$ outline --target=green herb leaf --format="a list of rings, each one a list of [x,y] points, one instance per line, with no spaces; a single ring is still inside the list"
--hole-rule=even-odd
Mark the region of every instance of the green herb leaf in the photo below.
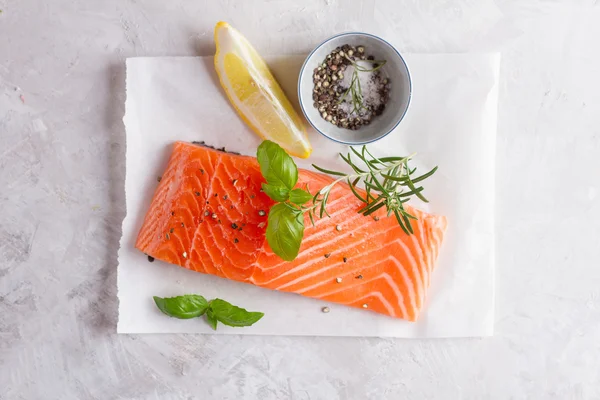
[[[410,168],[408,162],[414,156],[400,157],[384,157],[378,158],[371,153],[365,145],[359,150],[352,147],[347,155],[339,153],[342,158],[353,170],[355,174],[347,174],[314,166],[318,170],[338,177],[331,183],[317,192],[313,199],[311,207],[304,207],[312,222],[315,214],[320,218],[328,214],[326,207],[331,190],[335,184],[344,181],[348,184],[353,194],[366,205],[357,211],[363,215],[368,216],[385,207],[388,217],[394,216],[401,228],[408,234],[413,234],[414,231],[410,221],[418,219],[407,211],[404,205],[413,195],[426,202],[426,198],[420,193],[424,191],[423,186],[414,185],[427,179],[437,171],[437,167],[418,177],[412,178],[417,168]],[[364,195],[357,190],[357,185],[362,181],[365,191]],[[358,165],[353,158],[354,155],[359,160]]]
[[[297,257],[304,233],[304,224],[302,211],[294,208],[284,203],[278,203],[271,208],[268,218],[268,223],[266,231],[266,238],[273,252],[286,261],[292,261]]]
[[[273,200],[277,202],[283,202],[287,201],[290,194],[290,190],[286,187],[274,186],[264,183],[262,185],[263,192],[269,196]]]
[[[204,297],[197,295],[185,295],[169,298],[163,298],[155,296],[153,298],[158,308],[165,314],[171,317],[182,319],[187,319],[199,317],[205,313],[208,307],[208,302]]]
[[[293,203],[297,205],[302,205],[306,203],[311,200],[312,200],[313,196],[307,191],[300,189],[293,189],[289,194],[289,200]]]
[[[242,308],[233,305],[221,299],[216,298],[210,302],[210,312],[212,316],[209,319],[213,318],[226,325],[234,327],[238,327],[251,326],[263,317],[265,313],[259,312],[250,312]],[[213,324],[216,330],[216,320]]]
[[[207,315],[207,321],[210,326],[215,330],[217,329],[217,323],[218,321],[214,314],[214,312],[209,308],[206,315]]]
[[[292,158],[277,144],[265,139],[257,149],[257,158],[260,166],[261,172],[263,176],[269,185],[277,187],[284,187],[291,191],[296,184],[298,179],[298,170]]]
[[[347,174],[340,172],[329,170],[318,166],[314,164],[312,164],[313,167],[319,171],[326,174],[340,176],[346,176]]]
[[[217,322],[219,321],[226,325],[237,327],[248,326],[252,325],[262,318],[264,314],[260,312],[250,312],[242,308],[233,305],[221,299],[215,299],[208,302],[204,297],[197,295],[185,295],[169,298],[153,297],[158,308],[165,314],[171,317],[182,319],[188,319],[198,317],[205,314],[208,323],[215,331],[217,328]]]

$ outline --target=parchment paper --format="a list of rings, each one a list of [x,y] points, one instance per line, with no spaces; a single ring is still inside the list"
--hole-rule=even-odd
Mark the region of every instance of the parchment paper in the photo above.
[[[158,261],[150,263],[145,255],[134,248],[135,240],[157,184],[157,177],[162,174],[175,140],[200,141],[253,156],[260,140],[239,118],[228,102],[218,83],[211,57],[161,58],[135,58],[127,60],[127,94],[125,123],[127,136],[126,189],[127,216],[124,221],[119,257],[118,278],[120,303],[118,333],[157,333],[161,332],[280,335],[419,337],[467,337],[492,335],[494,316],[494,181],[499,54],[412,55],[405,56],[413,78],[413,98],[407,115],[396,131],[370,146],[374,153],[382,156],[418,153],[416,160],[423,169],[438,165],[439,171],[427,182],[425,193],[431,202],[421,207],[448,216],[449,227],[431,283],[425,308],[418,322],[414,323],[287,293],[281,293],[190,271]],[[232,328],[221,325],[215,333],[203,320],[179,320],[166,317],[157,310],[152,300],[153,295],[167,297],[189,293],[201,294],[208,298],[220,297],[251,310],[264,311],[265,317],[256,325],[246,328]],[[310,130],[309,136],[315,150],[308,162],[297,161],[300,166],[308,167],[310,162],[339,169],[346,167],[336,154],[347,149]],[[289,97],[297,104],[296,87],[298,73],[304,57],[270,57],[267,61]],[[321,307],[330,306],[331,312],[322,314]]]

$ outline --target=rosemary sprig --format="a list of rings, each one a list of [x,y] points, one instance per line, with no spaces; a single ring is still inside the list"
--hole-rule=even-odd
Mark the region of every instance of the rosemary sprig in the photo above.
[[[366,205],[357,212],[367,216],[382,208],[386,208],[388,217],[393,214],[401,228],[408,234],[413,234],[413,229],[410,221],[417,219],[405,209],[404,203],[408,202],[413,195],[425,202],[429,201],[422,195],[423,187],[415,185],[436,173],[437,167],[422,175],[413,178],[416,168],[410,169],[409,160],[414,156],[377,158],[370,153],[366,146],[362,146],[361,152],[352,147],[347,155],[340,154],[343,160],[354,170],[355,174],[348,174],[323,168],[313,164],[314,168],[321,172],[339,177],[317,192],[313,197],[312,205],[307,207],[303,205],[302,210],[309,213],[309,216],[314,225],[314,217],[318,215],[319,219],[328,214],[326,208],[328,199],[332,189],[338,182],[346,182],[355,196]],[[365,191],[365,196],[361,195],[357,189],[362,181]],[[361,161],[357,164],[352,157],[353,153]]]
[[[269,211],[265,235],[272,251],[286,261],[294,260],[298,256],[304,233],[304,214],[307,213],[311,222],[315,225],[315,218],[322,218],[328,214],[327,204],[333,188],[340,182],[346,182],[355,196],[366,205],[357,212],[367,216],[386,206],[388,216],[394,215],[398,223],[407,234],[413,234],[411,223],[416,217],[407,212],[404,205],[413,195],[427,202],[421,193],[424,187],[416,185],[436,172],[437,166],[427,173],[413,178],[416,168],[411,169],[408,163],[411,157],[390,157],[378,158],[372,155],[364,145],[360,151],[352,147],[347,155],[339,154],[355,173],[350,174],[326,169],[313,164],[314,168],[321,172],[338,177],[330,183],[313,194],[308,189],[296,188],[298,177],[298,169],[292,158],[276,143],[266,140],[257,148],[257,159],[265,181],[261,186],[264,193],[276,202]],[[364,195],[357,187],[362,184],[364,188]],[[265,216],[264,210],[259,210],[258,216]],[[359,159],[358,163],[353,159],[353,155]]]
[[[387,60],[372,60],[364,61],[376,66],[369,69],[363,65],[359,65],[358,63],[347,56],[345,57],[353,67],[353,69],[350,86],[348,88],[339,98],[338,104],[341,104],[349,94],[353,109],[351,113],[355,113],[357,116],[363,109],[367,109],[364,105],[364,98],[362,94],[362,90],[359,77],[359,72],[374,72],[384,66]]]

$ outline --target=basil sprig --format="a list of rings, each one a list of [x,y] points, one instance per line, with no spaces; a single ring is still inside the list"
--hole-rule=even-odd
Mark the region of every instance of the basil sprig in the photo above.
[[[295,189],[289,192],[289,199],[291,203],[293,203],[297,205],[302,205],[312,200],[313,196],[308,192],[304,190],[300,189]]]
[[[210,302],[209,310],[211,311],[217,321],[229,326],[238,327],[251,326],[263,317],[265,315],[260,312],[250,312],[244,309],[231,304],[221,299],[216,298]]]
[[[170,298],[153,297],[156,305],[163,313],[171,317],[181,319],[189,319],[199,317],[206,314],[209,325],[216,330],[218,322],[234,327],[239,327],[250,326],[260,320],[265,314],[261,312],[251,312],[231,304],[224,300],[218,298],[208,301],[202,296],[198,295],[184,295]]]
[[[289,189],[285,187],[274,186],[264,183],[262,185],[263,192],[267,194],[272,200],[279,202],[283,202],[287,201],[290,195]]]
[[[277,144],[265,139],[257,149],[257,158],[260,165],[261,173],[269,185],[280,188],[287,188],[289,191],[293,189],[298,179],[298,169],[290,156]]]
[[[266,237],[269,244],[274,253],[278,255],[283,259],[287,261],[292,261],[297,257],[304,232],[304,223],[302,211],[292,207],[287,203],[278,203],[273,206],[269,213],[266,233]]]
[[[266,140],[258,147],[257,156],[262,174],[266,181],[262,186],[263,192],[278,204],[274,205],[269,212],[266,238],[273,252],[286,261],[292,261],[297,257],[304,234],[304,221],[302,205],[312,200],[313,196],[308,191],[294,187],[298,180],[298,169],[291,157],[276,143]]]
[[[161,298],[154,295],[154,300],[157,306],[164,314],[181,319],[189,319],[198,317],[204,314],[208,307],[208,302],[203,296],[197,295],[186,295],[169,298]]]
[[[404,232],[409,235],[415,233],[410,222],[418,219],[403,205],[413,196],[428,202],[421,192],[425,189],[418,184],[436,173],[437,167],[420,176],[413,175],[417,169],[409,167],[409,160],[414,156],[398,157],[374,157],[365,145],[359,151],[352,146],[346,155],[340,153],[341,159],[351,167],[354,173],[347,173],[329,170],[312,164],[317,171],[336,177],[332,181],[313,195],[307,190],[294,188],[298,180],[298,170],[292,158],[278,145],[273,142],[266,140],[258,147],[257,156],[262,174],[266,181],[262,186],[263,192],[276,202],[269,213],[266,237],[272,251],[286,261],[292,261],[297,257],[304,233],[304,214],[306,213],[314,226],[316,218],[322,218],[326,215],[330,216],[326,208],[333,189],[337,183],[346,183],[354,196],[366,205],[356,212],[366,216],[376,213],[383,214],[384,207],[388,217],[394,216]],[[379,219],[380,215],[372,215],[375,221]],[[365,186],[359,190],[358,185]]]

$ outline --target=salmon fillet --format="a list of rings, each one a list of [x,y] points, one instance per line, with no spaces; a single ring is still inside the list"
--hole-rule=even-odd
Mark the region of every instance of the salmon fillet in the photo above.
[[[364,309],[411,321],[416,320],[424,302],[431,275],[446,230],[446,217],[425,213],[407,205],[407,211],[419,219],[412,222],[414,235],[407,235],[392,217],[387,217],[383,209],[370,216],[364,216],[356,212],[365,205],[354,196],[346,184],[338,184],[332,189],[327,206],[331,218],[316,219],[314,228],[305,214],[305,233],[298,257],[292,262],[285,262],[271,251],[265,237],[269,209],[275,203],[260,190],[263,180],[257,160],[252,157],[235,155],[188,143],[176,142],[170,160],[157,189],[137,238],[136,248],[152,257],[196,271],[247,283],[270,289],[289,292]],[[313,193],[333,181],[329,176],[301,169],[297,187],[308,187]]]

